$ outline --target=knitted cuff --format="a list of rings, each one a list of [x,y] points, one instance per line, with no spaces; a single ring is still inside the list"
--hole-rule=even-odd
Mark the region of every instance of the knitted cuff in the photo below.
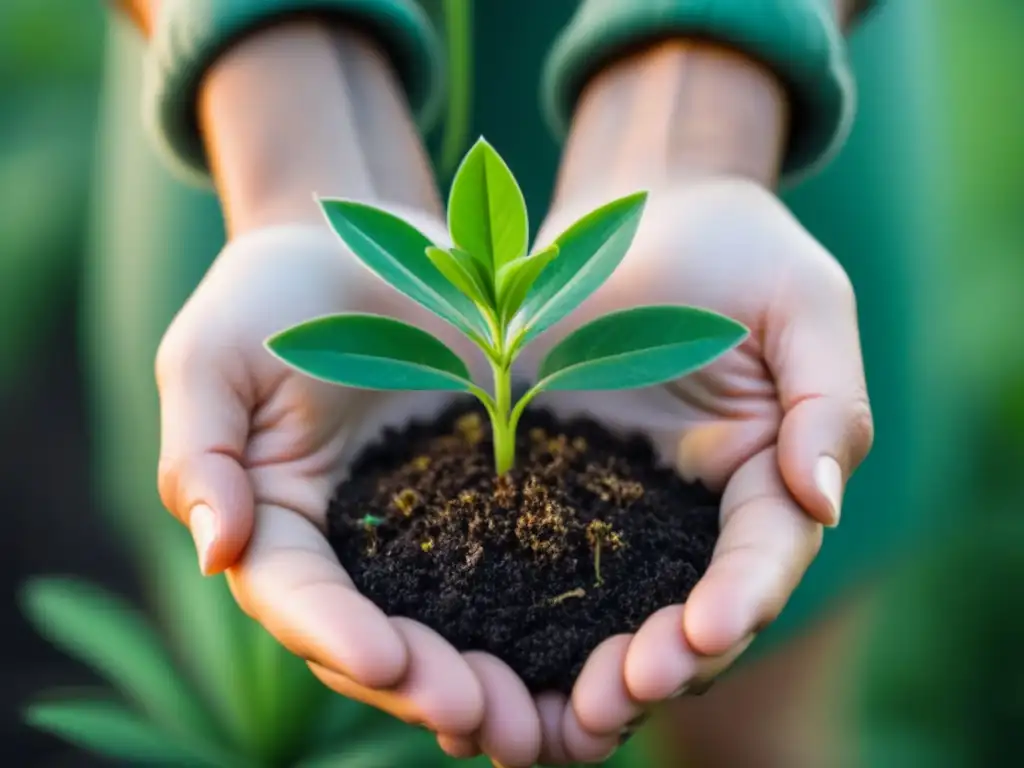
[[[208,183],[209,171],[197,120],[197,92],[204,73],[227,48],[245,34],[287,16],[309,13],[342,18],[369,30],[384,45],[398,73],[420,127],[427,130],[438,117],[444,89],[440,44],[428,18],[413,0],[163,0],[146,61],[143,107],[146,128],[174,171],[195,182]]]
[[[585,0],[548,55],[542,87],[542,109],[556,136],[565,137],[576,103],[588,79],[612,60],[646,43],[675,36],[718,41],[743,52],[771,68],[785,85],[791,101],[791,129],[782,169],[785,182],[791,182],[825,165],[847,137],[855,108],[855,91],[842,34],[822,0]]]

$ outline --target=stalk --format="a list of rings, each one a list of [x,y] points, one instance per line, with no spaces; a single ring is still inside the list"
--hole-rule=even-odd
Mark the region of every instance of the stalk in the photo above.
[[[496,471],[498,475],[506,474],[513,466],[515,459],[515,434],[511,421],[511,364],[499,364],[492,361],[492,369],[494,378],[495,406],[492,415],[492,429]]]

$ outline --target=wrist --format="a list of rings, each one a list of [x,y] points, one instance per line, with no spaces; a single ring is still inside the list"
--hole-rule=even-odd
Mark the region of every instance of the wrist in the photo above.
[[[710,177],[740,177],[773,189],[777,184],[786,146],[789,110],[784,86],[770,70],[746,56],[713,44],[670,40],[651,46],[600,71],[581,93],[566,148],[555,198],[572,197],[602,188],[601,195],[624,194],[639,188],[654,190]]]
[[[372,39],[313,19],[298,19],[276,25],[239,41],[216,61],[203,79],[198,94],[198,118],[211,171],[222,205],[229,235],[284,223],[323,223],[314,195],[393,202],[424,209],[439,205],[429,166],[400,86],[386,58]]]

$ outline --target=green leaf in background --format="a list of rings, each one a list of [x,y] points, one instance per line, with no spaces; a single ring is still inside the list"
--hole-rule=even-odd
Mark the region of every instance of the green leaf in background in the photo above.
[[[486,325],[472,301],[442,275],[426,255],[426,249],[434,244],[427,237],[410,224],[386,211],[353,201],[323,199],[320,203],[332,228],[357,258],[388,284],[469,335],[486,335]]]
[[[208,714],[200,701],[186,685],[165,650],[159,637],[134,608],[96,587],[83,582],[54,578],[40,578],[30,582],[23,590],[24,612],[39,633],[70,655],[84,663],[113,684],[158,723],[172,733],[205,738],[212,735]]]
[[[328,750],[299,763],[295,768],[395,768],[407,766],[419,768],[444,768],[462,766],[469,768],[489,768],[491,764],[485,757],[472,760],[455,760],[441,751],[433,735],[418,729],[408,728],[400,735],[392,731],[381,731],[372,738],[348,743],[333,750]]]
[[[191,743],[165,731],[119,704],[102,700],[60,701],[37,703],[26,708],[25,719],[30,726],[55,735],[83,748],[135,764],[139,763],[200,768],[244,768],[244,764],[217,750]]]
[[[448,209],[448,226],[455,244],[475,257],[493,274],[504,264],[525,254],[529,238],[527,210],[523,195],[513,175],[504,161],[491,145],[481,137],[465,156],[453,180]]]
[[[257,755],[266,734],[260,733],[260,720],[257,714],[257,697],[252,693],[254,671],[242,649],[247,647],[255,633],[263,630],[236,605],[224,577],[205,578],[196,567],[195,546],[187,530],[180,525],[163,532],[158,553],[148,556],[146,564],[150,571],[155,611],[170,646],[181,663],[181,673],[188,676],[202,696],[218,727],[228,741],[245,754]]]
[[[315,319],[281,332],[267,341],[267,348],[285,362],[311,376],[328,382],[366,389],[387,390],[420,390],[471,391],[472,383],[464,362],[440,341],[425,331],[390,318],[366,314],[347,314]]]
[[[704,366],[742,342],[749,332],[744,326],[724,316],[691,307],[673,306],[647,306],[616,312],[602,317],[574,331],[550,351],[540,365],[538,390],[609,390],[645,387],[675,379]]]
[[[552,245],[536,253],[517,259],[504,265],[499,272],[497,282],[500,316],[503,326],[508,323],[522,305],[529,291],[545,268],[558,256],[559,250],[558,245]]]
[[[449,252],[430,245],[426,250],[427,257],[449,282],[481,307],[492,307],[494,302],[489,296],[489,289],[477,271],[478,265],[474,263],[466,263],[467,255],[460,251]]]
[[[250,686],[255,712],[254,729],[258,735],[255,752],[268,765],[291,765],[298,758],[309,752],[309,743],[316,727],[316,717],[329,697],[339,698],[316,678],[303,660],[287,651],[271,634],[251,619],[249,666]]]
[[[610,277],[629,249],[640,222],[648,193],[641,192],[614,201],[599,208],[582,218],[555,240],[559,250],[558,258],[552,261],[549,269],[544,269],[528,294],[523,306],[521,315],[523,326],[520,343],[526,343],[569,314]]]

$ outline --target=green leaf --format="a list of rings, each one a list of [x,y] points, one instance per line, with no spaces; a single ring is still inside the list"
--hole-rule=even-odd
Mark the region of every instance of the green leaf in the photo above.
[[[701,368],[742,342],[749,333],[744,326],[726,317],[701,309],[677,306],[646,306],[613,313],[600,318],[576,330],[551,350],[540,366],[538,390],[613,390],[645,387],[673,380]]]
[[[296,768],[391,768],[395,766],[416,766],[424,768],[464,765],[463,761],[456,762],[447,756],[438,748],[435,738],[421,730],[402,725],[392,720],[392,728],[380,731],[372,737],[355,742],[356,735],[350,735],[345,744],[320,753],[300,762]],[[485,761],[480,761],[482,765],[491,765]],[[399,726],[400,730],[395,731],[394,726]]]
[[[456,287],[465,295],[479,305],[483,307],[493,308],[493,302],[488,296],[489,292],[485,282],[481,279],[477,270],[477,265],[471,261],[468,265],[464,259],[471,258],[459,251],[452,253],[430,245],[426,250],[427,256],[437,269]]]
[[[521,315],[522,323],[520,344],[527,342],[569,314],[609,278],[628,251],[638,227],[648,193],[641,192],[614,201],[592,212],[577,222],[556,239],[554,244],[559,247],[559,256],[551,264],[551,268],[543,271],[524,302]]]
[[[208,746],[184,742],[119,704],[101,700],[61,701],[38,703],[30,706],[25,713],[26,723],[35,728],[58,736],[82,748],[132,763],[219,768],[241,765],[241,761]]]
[[[492,275],[504,264],[526,253],[529,236],[527,210],[523,195],[511,171],[491,145],[481,137],[464,158],[453,180],[448,209],[449,229],[455,244],[481,261]]]
[[[245,653],[241,652],[254,634],[263,629],[238,607],[224,578],[203,577],[195,565],[195,545],[185,527],[177,525],[162,533],[158,551],[147,558],[153,592],[153,603],[163,636],[179,661],[182,673],[191,679],[212,714],[212,719],[230,742],[254,754],[262,738],[256,704],[254,675]]]
[[[543,271],[559,255],[559,247],[554,244],[530,256],[521,258],[508,263],[499,271],[498,288],[500,314],[503,325],[507,324],[523,304],[529,291]]]
[[[316,679],[304,661],[286,650],[272,635],[256,622],[252,622],[249,643],[249,667],[255,713],[254,724],[259,736],[254,753],[267,765],[291,765],[294,757],[305,752],[315,724],[315,716],[333,693]]]
[[[389,212],[359,202],[324,199],[320,203],[331,226],[356,257],[388,284],[469,335],[486,335],[486,325],[472,301],[442,275],[426,255],[426,249],[434,243],[413,226]]]
[[[448,251],[463,267],[475,277],[485,296],[489,297],[490,307],[496,305],[495,277],[486,266],[466,251],[456,246],[452,246]]]
[[[366,314],[346,314],[314,319],[279,333],[267,341],[268,349],[288,364],[317,379],[358,388],[380,390],[424,390],[469,391],[472,386],[469,373],[463,361],[440,341],[423,330],[390,318]]]
[[[114,685],[164,727],[179,733],[206,736],[212,734],[208,714],[200,701],[185,684],[157,634],[132,607],[97,587],[70,579],[47,578],[32,580],[22,592],[24,612],[40,634],[70,655],[86,664]]]

